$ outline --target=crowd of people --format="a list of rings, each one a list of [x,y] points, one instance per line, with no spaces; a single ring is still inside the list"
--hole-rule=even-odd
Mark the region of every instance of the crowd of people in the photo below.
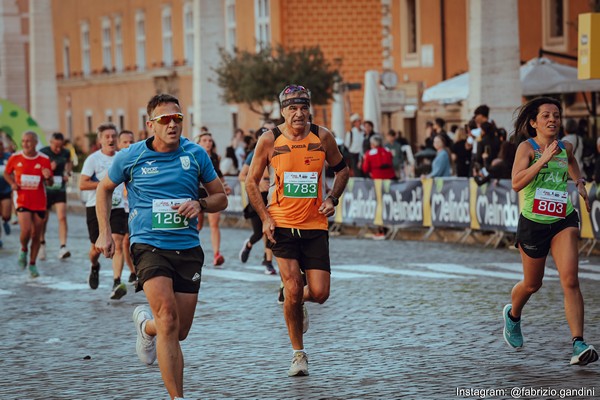
[[[551,251],[559,271],[565,299],[565,309],[574,347],[570,364],[584,365],[598,360],[597,351],[583,339],[583,301],[578,282],[577,234],[579,221],[566,190],[567,176],[575,181],[585,207],[590,208],[585,183],[593,179],[600,182],[600,160],[594,168],[596,149],[591,150],[586,125],[568,118],[563,128],[560,103],[550,98],[536,98],[521,107],[511,138],[489,118],[490,108],[482,104],[464,127],[455,126],[447,133],[443,118],[427,124],[426,142],[415,156],[401,133],[391,130],[382,136],[375,132],[371,121],[363,121],[358,113],[350,116],[351,128],[342,138],[336,138],[327,128],[311,123],[311,90],[299,85],[287,85],[279,95],[282,123],[267,121],[251,135],[237,128],[223,158],[219,156],[211,132],[205,127],[193,141],[182,136],[184,118],[178,98],[164,94],[154,96],[147,104],[147,138],[136,142],[130,130],[119,131],[110,121],[97,128],[97,148],[83,163],[78,183],[80,191],[87,192],[86,221],[90,243],[88,284],[91,289],[99,288],[100,255],[112,260],[113,282],[110,299],[118,300],[127,294],[128,286],[120,280],[126,264],[135,291],[144,291],[149,302],[133,310],[137,357],[149,366],[158,360],[165,387],[173,399],[183,399],[183,356],[180,344],[192,328],[205,258],[199,235],[207,215],[214,267],[222,268],[226,260],[221,251],[220,212],[227,208],[230,191],[223,176],[237,174],[249,195],[244,215],[250,222],[253,232],[241,245],[238,258],[246,264],[256,243],[264,241],[262,264],[267,274],[281,277],[279,295],[293,353],[288,376],[308,376],[308,355],[303,338],[310,325],[306,302],[324,303],[330,295],[329,217],[333,215],[350,176],[385,179],[456,176],[474,177],[479,185],[494,179],[512,179],[513,189],[526,197],[515,240],[521,254],[524,277],[512,290],[511,302],[503,308],[504,340],[514,349],[522,349],[521,314],[528,299],[541,286],[547,254]],[[47,257],[46,230],[50,209],[54,209],[59,224],[57,258],[69,259],[66,186],[72,176],[75,161],[62,133],[53,133],[49,146],[39,149],[39,138],[33,131],[22,134],[21,150],[10,155],[0,140],[0,208],[4,235],[12,234],[10,221],[14,206],[20,228],[20,250],[17,262],[33,279],[40,275],[36,262]],[[324,184],[325,175],[334,177],[331,188]]]

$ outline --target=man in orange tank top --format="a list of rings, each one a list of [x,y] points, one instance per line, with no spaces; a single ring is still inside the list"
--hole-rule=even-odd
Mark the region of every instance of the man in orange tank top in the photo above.
[[[303,334],[308,328],[308,315],[304,305],[306,301],[324,303],[330,295],[330,268],[328,230],[328,217],[332,216],[348,181],[349,172],[331,132],[310,122],[310,91],[303,86],[289,85],[279,95],[284,123],[265,133],[259,139],[246,181],[246,187],[250,202],[263,222],[263,231],[276,258],[284,286],[284,315],[293,351],[292,363],[288,372],[289,376],[308,376],[308,359],[303,343]],[[265,206],[258,186],[268,164],[274,169],[274,188],[269,205]],[[334,187],[325,194],[324,170],[325,162],[335,171]],[[302,271],[306,274],[306,286],[303,280]]]

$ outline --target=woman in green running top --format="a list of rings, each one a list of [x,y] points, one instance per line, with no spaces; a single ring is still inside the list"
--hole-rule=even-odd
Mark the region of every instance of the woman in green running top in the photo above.
[[[567,180],[570,176],[576,183],[577,189],[588,212],[590,208],[585,182],[573,154],[573,146],[569,143],[558,140],[561,123],[561,104],[552,98],[541,97],[532,100],[521,107],[515,125],[515,134],[531,137],[519,145],[515,157],[512,173],[512,187],[517,192],[523,191],[523,205],[517,230],[516,243],[522,258],[524,278],[512,288],[511,304],[504,306],[504,339],[512,347],[519,350],[523,347],[523,338],[520,327],[522,310],[528,300],[542,285],[547,254],[551,251],[558,271],[564,294],[565,313],[573,339],[573,351],[570,364],[584,365],[598,360],[598,355],[594,347],[585,343],[583,339],[584,305],[578,279],[578,250],[579,218],[571,202],[567,188]]]

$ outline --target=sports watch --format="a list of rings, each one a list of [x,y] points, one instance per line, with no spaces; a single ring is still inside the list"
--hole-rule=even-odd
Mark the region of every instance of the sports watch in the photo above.
[[[328,195],[326,199],[328,198],[331,199],[332,203],[335,206],[333,207],[337,207],[339,203],[339,199],[335,197],[332,195]]]

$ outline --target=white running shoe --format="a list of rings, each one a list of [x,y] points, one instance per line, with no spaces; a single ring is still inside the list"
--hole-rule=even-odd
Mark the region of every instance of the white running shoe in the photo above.
[[[40,244],[40,247],[38,253],[38,259],[42,260],[46,260],[46,245],[44,244]]]
[[[295,376],[309,376],[308,367],[308,357],[306,353],[302,351],[298,351],[294,354],[291,365],[288,371],[288,376],[292,377]]]
[[[150,365],[154,363],[156,359],[156,344],[155,337],[150,336],[143,331],[145,321],[152,319],[151,311],[149,305],[140,305],[135,308],[133,314],[133,320],[137,334],[136,346],[136,350],[139,360],[146,364]]]
[[[61,259],[65,259],[71,256],[70,250],[69,252],[66,247],[61,247],[59,251],[58,258]]]

